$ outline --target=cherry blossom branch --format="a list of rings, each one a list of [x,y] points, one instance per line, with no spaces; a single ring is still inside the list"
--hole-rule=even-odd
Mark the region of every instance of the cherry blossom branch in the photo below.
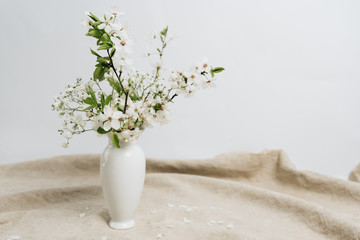
[[[175,93],[170,99],[169,102],[170,102],[177,96],[179,95]]]
[[[119,82],[122,89],[125,94],[126,97],[125,98],[124,110],[123,110],[125,115],[126,112],[128,99],[129,93],[129,91],[126,91],[122,83],[121,78],[122,72],[120,69],[119,75],[118,75],[115,67],[113,63],[112,58],[110,54],[108,49],[107,48],[107,53],[110,59],[110,63],[111,67],[113,70]]]
[[[125,101],[124,110],[124,114],[125,114],[127,109],[127,105],[129,93],[129,91],[125,92],[125,97],[126,95]]]
[[[122,83],[121,78],[122,71],[120,71],[119,75],[118,75],[112,60],[112,56],[111,58],[108,48],[107,51],[107,53],[110,59],[110,65],[112,66],[110,66],[113,70],[118,80],[123,91],[126,92],[124,88]]]

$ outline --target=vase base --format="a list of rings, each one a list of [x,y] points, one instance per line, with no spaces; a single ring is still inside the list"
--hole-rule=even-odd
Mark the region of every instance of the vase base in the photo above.
[[[119,230],[124,230],[132,228],[135,225],[135,221],[133,220],[131,220],[123,222],[117,222],[110,220],[109,225],[111,228]]]

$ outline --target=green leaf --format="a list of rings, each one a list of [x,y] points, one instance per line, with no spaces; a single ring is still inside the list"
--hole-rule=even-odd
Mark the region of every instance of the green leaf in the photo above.
[[[225,70],[223,67],[214,67],[216,68],[212,68],[211,71],[214,73],[219,73]]]
[[[135,122],[134,127],[135,128],[141,125],[143,122],[137,119]]]
[[[100,126],[97,130],[98,133],[101,134],[106,134],[111,130],[107,131],[106,131],[102,128]]]
[[[95,94],[92,88],[89,86],[89,92],[92,98],[95,103],[96,105],[97,103],[97,99]]]
[[[108,105],[110,102],[112,98],[112,95],[109,95],[105,100],[105,105]]]
[[[85,103],[91,105],[92,105],[96,104],[92,98],[89,97],[85,99],[84,102]]]
[[[93,74],[93,78],[96,82],[96,80],[102,81],[104,78],[105,72],[105,68],[101,65],[99,66],[97,66]]]
[[[119,82],[112,77],[107,77],[107,79],[110,85],[113,89],[119,93],[121,93],[122,90]]]
[[[168,31],[168,25],[167,27],[163,29],[160,33],[161,35],[166,36]]]
[[[112,43],[110,39],[110,38],[109,34],[105,32],[102,36],[100,40],[105,43],[107,42],[111,42]]]
[[[114,48],[111,50],[110,57],[113,57],[115,55],[116,49]]]
[[[105,105],[105,98],[103,92],[101,95],[101,105],[103,109]]]
[[[101,66],[108,67],[109,67],[109,64],[107,60],[101,57],[98,57],[97,60],[97,62],[101,64]]]
[[[83,110],[86,111],[92,109],[98,105],[91,105],[85,109]]]
[[[92,54],[100,58],[102,57],[97,53],[91,49],[90,49]]]
[[[103,33],[99,30],[95,29],[89,29],[88,34],[87,32],[86,36],[90,36],[98,39],[101,38],[102,34]]]
[[[103,23],[100,21],[95,21],[92,25],[93,27],[97,27],[101,24]]]
[[[120,142],[118,136],[115,134],[113,134],[111,138],[112,142],[115,147],[120,148]]]
[[[93,20],[96,22],[97,21],[101,21],[92,13],[90,11],[88,16]]]
[[[130,97],[132,101],[136,101],[140,100],[140,98],[136,93],[134,90],[130,95]]]
[[[215,76],[213,71],[211,69],[210,71],[211,77],[214,78],[214,76]]]
[[[111,49],[112,48],[112,44],[104,43],[106,44],[101,44],[98,48],[97,50],[102,50]]]

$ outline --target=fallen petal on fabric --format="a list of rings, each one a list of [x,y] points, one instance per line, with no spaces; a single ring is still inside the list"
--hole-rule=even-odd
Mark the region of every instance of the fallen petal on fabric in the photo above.
[[[225,227],[228,229],[232,229],[233,228],[233,224],[229,224]]]
[[[159,233],[156,237],[158,239],[160,239],[164,237],[164,234],[163,233]]]
[[[211,220],[208,224],[208,225],[212,225],[216,224],[216,221],[215,220]]]

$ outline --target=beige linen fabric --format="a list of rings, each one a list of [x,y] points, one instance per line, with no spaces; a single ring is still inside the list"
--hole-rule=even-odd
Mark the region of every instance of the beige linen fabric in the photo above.
[[[351,173],[350,182],[310,172],[296,170],[283,151],[267,151],[258,154],[248,153],[232,153],[205,160],[169,160],[147,159],[147,173],[143,195],[135,218],[136,226],[129,230],[111,230],[107,224],[109,218],[100,187],[99,172],[99,155],[73,155],[0,166],[0,239],[7,239],[16,234],[23,239],[51,240],[66,239],[101,240],[105,235],[107,240],[187,239],[284,240],[296,239],[307,240],[317,239],[360,240],[360,200],[359,167]]]

